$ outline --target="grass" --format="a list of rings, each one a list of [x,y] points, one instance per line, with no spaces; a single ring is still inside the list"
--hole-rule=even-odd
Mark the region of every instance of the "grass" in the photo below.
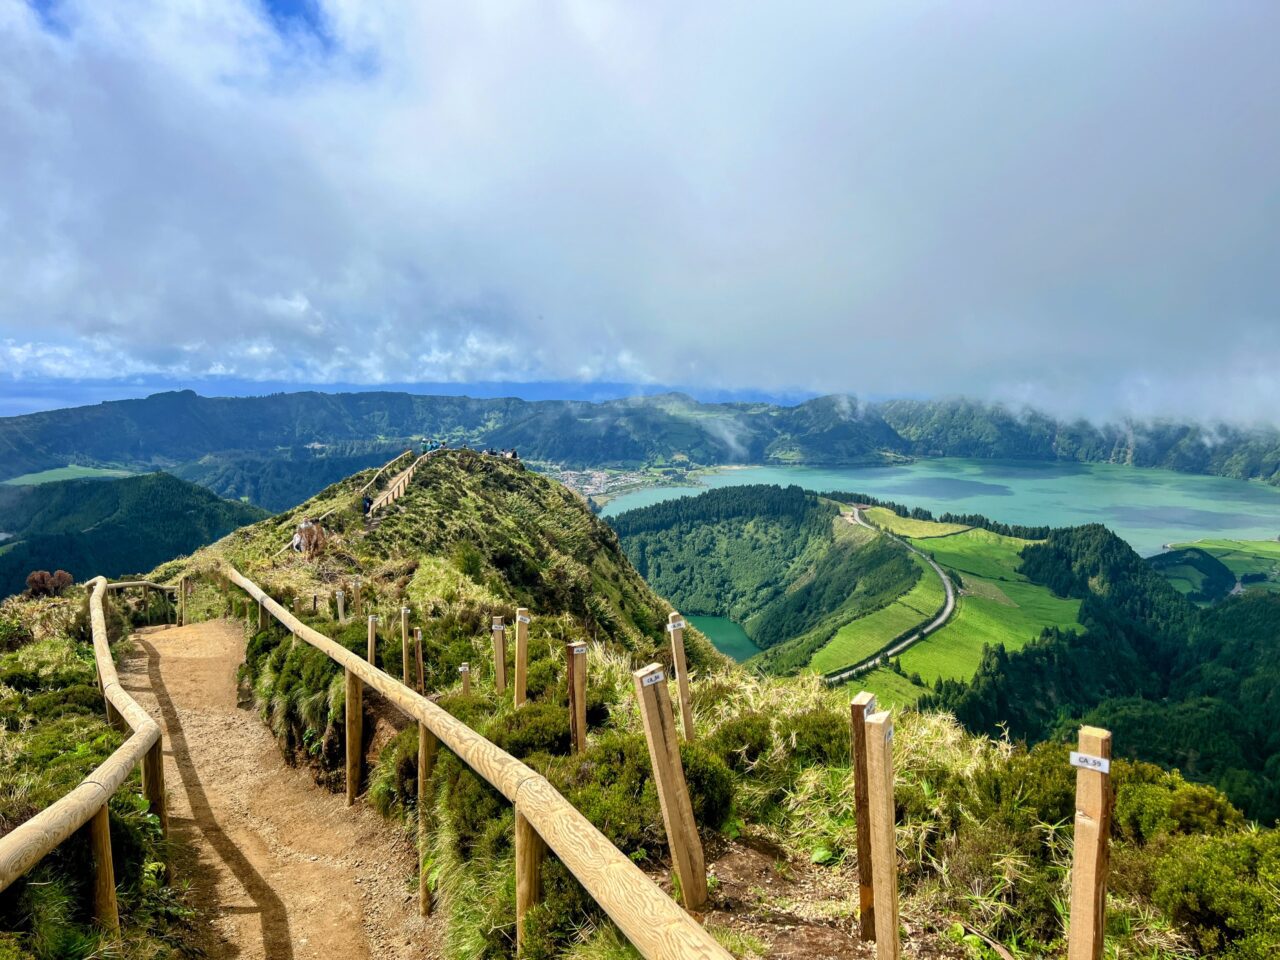
[[[1280,541],[1250,541],[1214,538],[1185,543],[1171,544],[1171,549],[1197,548],[1211,554],[1223,563],[1237,578],[1260,575],[1266,577],[1266,581],[1252,584],[1246,584],[1246,588],[1280,591]],[[1179,583],[1175,580],[1174,586],[1187,593]],[[1181,568],[1172,568],[1175,572]]]
[[[823,674],[857,663],[874,654],[895,639],[935,615],[944,603],[944,590],[935,573],[923,559],[912,553],[912,560],[922,568],[921,577],[911,589],[889,605],[842,626],[827,644],[816,652],[809,663],[812,668]]]
[[[874,507],[865,511],[865,515],[872,523],[897,535],[912,538],[932,538],[949,536],[972,529],[964,524],[940,523],[901,517],[892,511],[881,507]]]
[[[4,485],[19,486],[28,486],[57,481],[88,478],[101,479],[112,479],[134,475],[131,471],[119,469],[89,467],[75,465],[67,466],[26,474],[3,481]]]
[[[985,579],[1001,581],[1026,579],[1016,572],[1021,561],[1020,553],[1031,541],[1005,536],[985,530],[974,528],[942,538],[911,538],[914,545],[934,558],[940,565]]]
[[[847,691],[850,698],[862,689],[875,694],[882,708],[905,708],[913,706],[928,690],[922,686],[886,667],[878,667],[848,684]]]

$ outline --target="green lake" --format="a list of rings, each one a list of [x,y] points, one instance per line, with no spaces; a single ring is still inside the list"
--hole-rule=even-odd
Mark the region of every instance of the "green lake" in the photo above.
[[[715,616],[685,616],[688,622],[706,635],[718,650],[737,661],[742,662],[760,651],[751,641],[741,626],[728,618]]]
[[[702,486],[647,488],[615,498],[604,507],[604,516],[716,487],[757,483],[801,486],[809,490],[857,492],[942,513],[978,513],[998,521],[1030,525],[1066,526],[1097,522],[1111,528],[1145,557],[1159,552],[1164,544],[1218,536],[1239,539],[1273,539],[1280,535],[1280,489],[1257,482],[1116,465],[941,458],[892,466],[835,468],[771,466],[723,468],[706,475]]]

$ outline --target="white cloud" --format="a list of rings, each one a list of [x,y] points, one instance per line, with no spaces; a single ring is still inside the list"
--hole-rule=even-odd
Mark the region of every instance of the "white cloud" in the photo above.
[[[1271,4],[1099,8],[1052,4],[657,4],[319,0],[324,38],[275,23],[257,0],[62,1],[54,31],[23,0],[0,0],[0,305],[1,372],[16,376],[217,375],[316,382],[576,378],[892,394],[977,393],[1095,414],[1127,410],[1275,418],[1279,353],[1280,64],[1272,54],[1280,9]]]

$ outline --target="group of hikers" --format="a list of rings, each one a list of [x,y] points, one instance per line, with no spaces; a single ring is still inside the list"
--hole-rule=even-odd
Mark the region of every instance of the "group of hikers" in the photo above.
[[[496,450],[494,449],[486,449],[481,452],[486,455],[500,457],[505,459],[518,460],[519,458],[516,450],[513,448],[511,449]]]
[[[314,558],[324,546],[325,536],[323,528],[316,519],[305,518],[297,527],[290,546],[295,552],[302,553],[308,558]]]

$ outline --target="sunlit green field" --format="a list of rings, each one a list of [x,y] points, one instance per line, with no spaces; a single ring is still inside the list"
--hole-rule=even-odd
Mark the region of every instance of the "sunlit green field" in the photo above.
[[[924,560],[913,554],[912,559],[921,567],[921,577],[913,587],[891,604],[842,626],[828,643],[814,654],[809,665],[818,672],[825,673],[852,665],[874,654],[898,637],[936,615],[944,601],[944,590],[936,574]]]
[[[1198,548],[1216,557],[1238,578],[1261,575],[1268,579],[1263,582],[1246,584],[1246,589],[1261,589],[1280,591],[1280,541],[1261,540],[1206,539],[1197,541],[1170,545],[1174,549]],[[1175,581],[1174,586],[1182,590],[1181,585]],[[1176,572],[1182,568],[1172,568]]]
[[[7,485],[19,486],[34,485],[56,481],[87,478],[107,479],[124,477],[132,475],[130,471],[117,469],[100,468],[72,465],[27,474],[2,481]]]
[[[915,546],[932,556],[942,566],[986,579],[1000,581],[1025,579],[1016,571],[1020,561],[1020,552],[1030,541],[1006,536],[976,528],[945,536],[910,538]]]
[[[873,507],[863,512],[870,522],[897,535],[914,538],[928,538],[946,536],[968,530],[968,526],[957,524],[946,524],[901,517],[892,511],[881,507]]]

